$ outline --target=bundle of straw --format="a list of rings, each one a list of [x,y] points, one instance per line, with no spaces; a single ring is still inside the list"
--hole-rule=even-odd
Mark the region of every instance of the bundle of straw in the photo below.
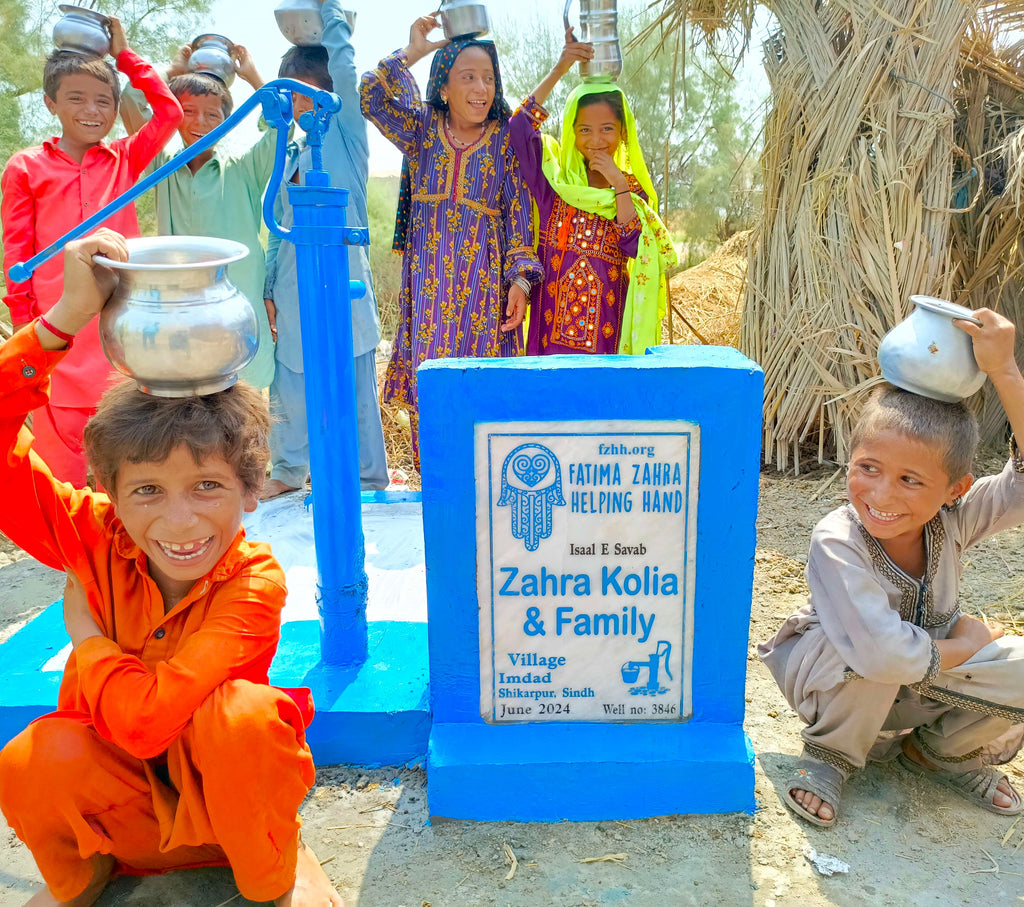
[[[750,235],[749,230],[734,234],[704,261],[671,277],[669,299],[671,313],[663,324],[663,342],[691,344],[701,343],[737,347],[739,340],[739,332]]]
[[[957,84],[958,116],[955,126],[956,141],[965,162],[959,165],[960,199],[967,207],[952,218],[951,253],[954,301],[973,309],[989,307],[1004,314],[1024,329],[1024,302],[1022,298],[1024,258],[1019,238],[1024,227],[1024,43],[1000,44],[1000,35],[1010,28],[1019,33],[1023,7],[1011,5],[982,10],[967,32],[961,47],[961,72]],[[987,383],[976,402],[980,418],[982,438],[991,444],[1004,440],[1006,430],[1005,415],[992,386]],[[1018,360],[1024,346],[1024,330],[1018,330]]]
[[[799,467],[802,445],[816,443],[818,460],[846,458],[852,417],[863,394],[880,381],[875,355],[882,335],[909,314],[912,293],[945,297],[972,308],[987,306],[1002,312],[1022,328],[1017,335],[1024,347],[1024,252],[1018,239],[1024,229],[1024,41],[1024,0],[886,0],[868,5],[850,0],[768,0],[779,28],[765,44],[765,66],[773,92],[763,151],[764,210],[752,240],[739,347],[765,368],[764,457],[779,468]],[[657,27],[665,31],[689,26],[698,40],[749,38],[752,16],[745,0],[663,0]],[[985,441],[999,441],[1006,431],[1005,417],[990,387],[976,401]]]
[[[847,1],[816,5],[785,0],[773,4],[781,29],[766,46],[765,64],[773,91],[773,106],[766,123],[764,160],[764,215],[754,232],[740,347],[765,369],[764,457],[780,469],[799,464],[800,445],[816,439],[819,459],[845,456],[852,412],[861,395],[879,381],[875,356],[879,337],[908,314],[908,296],[917,293],[949,297],[951,282],[949,245],[955,108],[952,101],[959,46],[978,5],[957,0],[889,0],[883,7]]]

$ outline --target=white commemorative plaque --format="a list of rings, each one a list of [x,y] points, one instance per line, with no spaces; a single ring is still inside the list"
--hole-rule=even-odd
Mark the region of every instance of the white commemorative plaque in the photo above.
[[[479,423],[474,437],[477,490],[477,566],[480,625],[481,715],[487,723],[562,721],[612,722],[683,721],[690,717],[692,619],[700,447],[698,426],[684,421],[621,421],[593,422]]]

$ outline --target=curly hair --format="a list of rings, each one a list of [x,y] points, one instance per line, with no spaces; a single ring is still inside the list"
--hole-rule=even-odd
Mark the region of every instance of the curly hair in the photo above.
[[[83,430],[85,449],[97,479],[111,492],[115,492],[120,467],[123,463],[162,462],[179,446],[185,446],[197,464],[209,456],[220,456],[232,466],[247,492],[258,493],[262,487],[270,454],[269,441],[271,422],[268,407],[259,391],[242,381],[216,394],[178,398],[159,397],[144,393],[131,380],[118,383],[103,395],[96,413]]]

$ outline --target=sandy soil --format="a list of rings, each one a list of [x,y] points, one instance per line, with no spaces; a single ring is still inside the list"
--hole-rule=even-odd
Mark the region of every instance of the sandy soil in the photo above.
[[[576,907],[627,904],[637,907],[673,905],[888,905],[1009,904],[1024,901],[1024,826],[977,809],[891,765],[871,766],[848,783],[838,827],[829,831],[802,825],[779,800],[799,746],[799,723],[752,652],[756,642],[769,635],[805,594],[802,568],[812,524],[838,503],[843,481],[828,467],[797,477],[762,476],[745,723],[756,753],[756,815],[686,816],[627,822],[535,825],[428,821],[425,773],[419,768],[369,770],[347,767],[321,768],[317,785],[302,809],[306,835],[349,904],[364,907],[450,907],[496,905]],[[971,552],[963,596],[965,608],[1016,620],[1024,591],[1024,533],[1016,529]],[[120,879],[110,887],[98,904],[157,907],[243,907],[227,870],[208,870],[140,880]],[[22,904],[38,886],[36,870],[25,849],[7,829],[0,832],[0,906]],[[12,582],[25,601],[48,600],[61,586],[41,568],[19,563],[3,568],[0,595],[10,595]],[[823,878],[803,856],[807,846],[850,863],[849,874]],[[1024,790],[1020,759],[1008,771],[1018,788]],[[519,863],[512,879],[504,845],[508,845]],[[618,854],[618,860],[586,863],[581,860]],[[635,781],[642,797],[643,777]]]

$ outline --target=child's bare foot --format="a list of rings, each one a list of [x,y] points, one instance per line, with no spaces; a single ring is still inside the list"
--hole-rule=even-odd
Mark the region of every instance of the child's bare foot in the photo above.
[[[831,764],[818,761],[805,755],[799,760],[789,781],[785,803],[792,811],[805,820],[817,826],[829,828],[835,824],[838,812],[838,806],[846,776]]]
[[[902,745],[903,758],[924,770],[918,774],[929,774],[967,798],[977,801],[979,805],[990,804],[994,813],[1006,811],[1008,815],[1020,813],[1021,799],[1005,776],[988,767],[977,771],[953,772],[941,768],[927,759],[920,751],[909,736]],[[981,785],[981,779],[969,778],[975,774],[998,775],[999,779],[993,790],[989,791],[991,784]]]
[[[259,496],[259,500],[266,501],[287,493],[293,492],[299,490],[295,487],[290,486],[276,479],[269,479],[265,484]]]
[[[313,851],[300,840],[297,859],[295,884],[290,890],[272,902],[278,907],[344,907],[344,902],[328,878]]]
[[[51,892],[48,887],[36,893],[27,903],[26,907],[90,907],[99,897],[110,880],[115,864],[114,857],[107,855],[98,855],[93,857],[94,865],[94,872],[93,877],[86,889],[77,897],[69,901],[58,901]]]
[[[834,806],[809,791],[802,790],[798,788],[791,788],[790,795],[805,811],[827,822],[832,820],[835,815]]]

